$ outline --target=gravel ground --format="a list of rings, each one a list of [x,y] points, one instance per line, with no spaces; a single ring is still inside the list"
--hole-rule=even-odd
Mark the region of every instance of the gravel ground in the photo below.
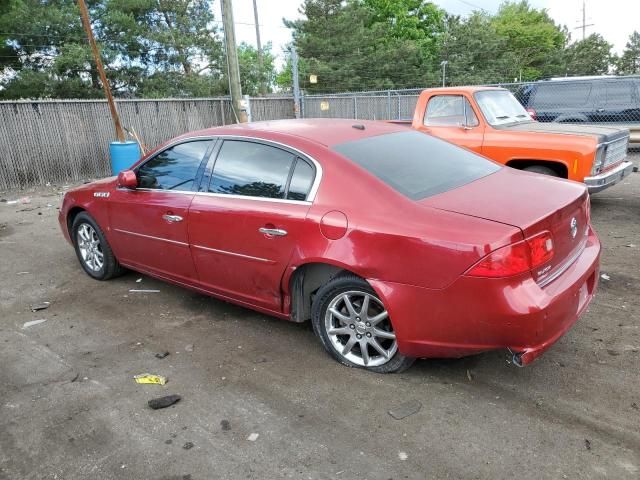
[[[309,326],[281,321],[133,273],[106,283],[95,282],[82,272],[70,246],[61,238],[56,219],[60,196],[53,188],[29,192],[0,194],[6,200],[29,194],[31,203],[0,206],[0,479],[208,479],[219,478],[390,479],[458,478],[489,479],[591,478],[640,479],[640,174],[633,174],[624,183],[592,197],[592,219],[603,243],[602,271],[606,276],[591,307],[571,331],[535,363],[521,370],[509,364],[503,351],[457,360],[421,360],[405,373],[385,376],[342,367],[325,355]],[[154,411],[146,407],[149,399],[176,392],[184,398],[172,408]],[[135,384],[132,376],[144,372],[166,375],[170,381],[164,386]],[[421,410],[399,421],[387,413],[407,402],[421,402]],[[44,301],[52,302],[47,310],[31,312],[30,305]],[[159,289],[159,293],[129,293],[131,289]],[[24,322],[45,319],[43,323],[24,328]],[[153,354],[167,350],[171,355],[159,360]]]

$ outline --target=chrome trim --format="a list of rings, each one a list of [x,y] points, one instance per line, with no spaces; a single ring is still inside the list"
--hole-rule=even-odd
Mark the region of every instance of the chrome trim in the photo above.
[[[195,192],[195,196],[209,196],[223,198],[241,199],[248,200],[271,202],[282,203],[296,204],[305,205],[310,205],[313,203],[309,201],[292,200],[290,199],[285,199],[262,197],[246,196],[242,195],[230,194],[207,192]]]
[[[177,222],[181,222],[183,219],[184,218],[178,215],[177,215],[166,214],[161,217],[168,222],[174,223]]]
[[[142,163],[135,167],[137,169],[156,156],[166,150],[176,145],[190,141],[223,139],[239,139],[252,141],[286,148],[295,152],[304,158],[312,162],[316,171],[314,182],[305,201],[248,196],[227,194],[222,194],[207,192],[200,192],[177,190],[168,190],[141,188],[135,190],[144,191],[174,193],[200,195],[205,195],[218,196],[241,199],[249,199],[263,201],[304,204],[312,204],[316,197],[323,174],[323,170],[321,164],[314,158],[308,154],[296,148],[284,143],[252,136],[227,134],[221,134],[219,135],[205,135],[182,138],[166,145],[163,149],[156,152]]]
[[[633,168],[633,162],[629,161],[624,161],[616,167],[606,171],[598,175],[587,177],[584,178],[584,182],[588,189],[589,193],[597,193],[617,183],[631,173]]]
[[[570,256],[560,268],[547,277],[539,281],[538,284],[539,287],[543,288],[555,280],[564,273],[566,272],[566,270],[572,266],[578,258],[584,251],[587,245],[587,241],[583,241],[582,243],[573,255]]]
[[[203,250],[221,254],[242,258],[250,260],[258,261],[264,263],[274,264],[277,263],[273,260],[266,259],[258,257],[255,257],[234,252],[207,247],[199,245],[192,245],[192,247]]]
[[[270,228],[262,227],[257,230],[261,233],[272,236],[285,236],[289,233],[285,230],[276,228]]]
[[[186,243],[178,241],[153,236],[125,230],[121,229],[113,228],[114,231],[121,233],[139,237],[145,238],[162,241],[182,246],[188,247],[189,245]]]

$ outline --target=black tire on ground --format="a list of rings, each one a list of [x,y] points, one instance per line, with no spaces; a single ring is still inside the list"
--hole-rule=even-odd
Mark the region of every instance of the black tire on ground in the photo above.
[[[541,165],[533,165],[525,168],[522,170],[526,171],[542,174],[555,177],[559,177],[559,174],[554,170],[552,168]]]
[[[108,280],[124,273],[125,269],[118,262],[114,255],[110,246],[107,241],[103,232],[95,220],[87,212],[80,212],[74,219],[71,229],[71,236],[78,260],[86,273],[93,278],[99,280]],[[82,240],[79,233],[81,229],[86,230],[87,226],[91,228],[97,238],[98,243],[96,248],[103,258],[102,265],[98,268],[98,264],[91,265],[91,260],[87,261],[83,256],[81,252],[80,243]]]
[[[369,295],[372,303],[379,302],[378,309],[382,304],[380,299],[368,283],[361,278],[352,274],[345,274],[334,278],[318,290],[312,305],[312,323],[314,331],[320,339],[323,346],[334,359],[348,367],[361,368],[379,373],[395,373],[403,371],[412,365],[415,359],[401,354],[397,349],[390,359],[379,365],[371,366],[360,365],[349,360],[339,352],[328,335],[326,321],[327,311],[331,303],[347,292],[355,292]],[[394,332],[389,318],[379,324],[381,328],[386,328],[390,334]],[[355,329],[353,334],[344,335],[346,343],[355,333]],[[365,347],[375,355],[380,355],[371,347]],[[354,305],[355,309],[359,308],[362,315],[362,305]],[[360,351],[360,343],[353,347]],[[388,340],[387,344],[392,341]]]

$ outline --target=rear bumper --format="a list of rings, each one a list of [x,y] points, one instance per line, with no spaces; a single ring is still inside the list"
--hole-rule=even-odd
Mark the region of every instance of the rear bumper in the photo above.
[[[597,193],[617,183],[630,174],[633,169],[633,163],[629,161],[623,161],[619,166],[595,176],[585,177],[584,181],[590,193]]]
[[[552,346],[563,334],[567,332],[585,310],[593,297],[598,282],[600,250],[600,244],[595,232],[591,231],[584,251],[564,273],[542,289],[528,274],[504,279],[462,277],[444,290],[432,290],[415,286],[371,280],[371,284],[383,300],[393,322],[400,352],[411,357],[459,357],[496,349],[510,349],[523,365],[528,364]]]

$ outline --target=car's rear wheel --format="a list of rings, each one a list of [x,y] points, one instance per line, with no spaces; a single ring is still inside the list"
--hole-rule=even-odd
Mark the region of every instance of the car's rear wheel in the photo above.
[[[541,165],[532,165],[523,169],[526,171],[547,175],[556,177],[560,177],[559,176],[558,172],[553,169],[552,168]]]
[[[368,283],[355,275],[343,275],[332,280],[319,289],[312,306],[312,321],[314,330],[330,355],[343,364],[352,367],[363,368],[380,373],[390,373],[402,371],[411,365],[415,359],[403,355],[398,351],[396,337],[391,320],[382,302]]]
[[[100,280],[107,280],[123,273],[124,269],[120,265],[114,255],[101,229],[93,218],[87,212],[81,212],[75,218],[72,225],[72,236],[77,256],[83,269],[89,275],[93,278]]]

